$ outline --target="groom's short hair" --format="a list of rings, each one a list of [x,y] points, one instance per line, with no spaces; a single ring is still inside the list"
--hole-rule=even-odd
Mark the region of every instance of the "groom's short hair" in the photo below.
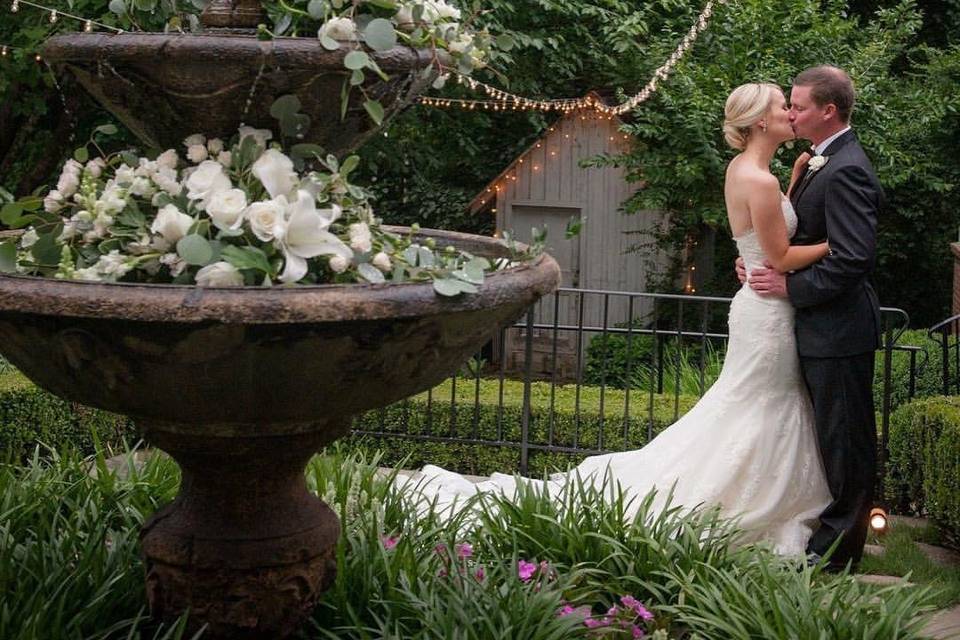
[[[828,104],[834,104],[837,109],[838,115],[842,122],[848,123],[855,103],[855,92],[852,80],[844,70],[830,65],[821,65],[806,69],[794,78],[793,85],[810,87],[811,91],[810,96],[817,105],[822,107]]]

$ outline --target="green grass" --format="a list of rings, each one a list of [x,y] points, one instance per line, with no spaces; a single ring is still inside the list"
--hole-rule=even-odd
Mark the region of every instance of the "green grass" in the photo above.
[[[339,570],[336,578],[300,638],[391,638],[435,640],[548,640],[627,637],[622,629],[591,630],[584,625],[585,616],[600,620],[627,594],[643,602],[655,615],[644,627],[659,638],[753,640],[758,638],[918,639],[929,606],[927,589],[896,586],[879,590],[861,586],[853,576],[824,574],[776,556],[761,546],[737,546],[738,531],[711,512],[648,511],[649,496],[633,518],[625,517],[627,502],[623,494],[572,484],[561,497],[529,488],[511,502],[491,495],[473,502],[472,509],[449,521],[377,472],[379,460],[335,450],[314,459],[307,468],[307,483],[340,515],[344,530],[337,549]],[[89,472],[94,461],[71,454],[32,457],[25,465],[0,465],[0,635],[4,640],[171,639],[185,637],[181,628],[160,628],[144,617],[143,571],[137,548],[137,531],[146,516],[173,497],[180,479],[176,466],[162,454],[153,455],[142,470],[129,466],[122,475],[107,470],[100,459],[96,475]],[[533,562],[533,577],[521,580],[519,562]],[[471,553],[460,558],[455,549],[464,542],[472,545]],[[557,615],[564,605],[577,610],[570,616]]]
[[[909,581],[915,584],[929,587],[933,590],[934,604],[941,609],[960,603],[960,565],[952,567],[943,567],[929,559],[917,545],[918,542],[936,545],[942,542],[940,533],[934,525],[914,526],[894,521],[885,535],[879,537],[872,533],[869,543],[884,546],[883,556],[865,556],[861,563],[860,572],[864,573],[908,577]]]

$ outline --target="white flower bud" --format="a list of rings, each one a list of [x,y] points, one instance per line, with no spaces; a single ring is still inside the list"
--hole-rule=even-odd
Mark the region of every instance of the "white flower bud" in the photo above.
[[[224,261],[220,261],[201,268],[196,275],[196,282],[198,286],[215,287],[238,286],[243,285],[243,275],[232,265]]]

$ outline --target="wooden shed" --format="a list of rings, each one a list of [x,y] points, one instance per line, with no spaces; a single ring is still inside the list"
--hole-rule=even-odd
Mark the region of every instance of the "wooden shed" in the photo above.
[[[615,155],[627,151],[631,138],[620,130],[623,121],[591,109],[566,113],[544,132],[543,136],[510,163],[470,204],[476,215],[495,215],[497,231],[509,230],[519,241],[529,241],[532,227],[547,228],[547,251],[556,258],[562,270],[562,286],[583,289],[646,292],[650,270],[665,267],[666,259],[655,252],[649,231],[664,221],[661,213],[653,211],[627,216],[620,209],[637,187],[624,179],[624,169],[609,167],[582,167],[580,162],[601,154]],[[569,356],[578,352],[578,337],[588,340],[591,335],[565,331],[558,343],[560,376],[570,378],[577,362]],[[535,336],[535,369],[552,374],[552,332],[542,331]],[[581,312],[578,296],[564,295],[558,300],[556,324],[577,325]],[[583,306],[583,325],[602,326],[604,312],[602,296],[588,296]],[[611,297],[606,317],[610,326],[627,323],[627,300]],[[518,344],[516,332],[508,342],[506,351],[509,364],[522,358],[522,342]],[[565,240],[565,231],[570,218],[585,218],[580,236]],[[541,305],[536,322],[555,323],[553,300]],[[651,310],[635,302],[633,312],[634,319],[641,319]],[[649,245],[641,251],[635,250],[638,245]]]

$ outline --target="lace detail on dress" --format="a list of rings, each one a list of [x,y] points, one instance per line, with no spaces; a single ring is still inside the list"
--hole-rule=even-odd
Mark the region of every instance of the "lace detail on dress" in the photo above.
[[[744,259],[748,272],[752,269],[762,267],[765,257],[755,230],[752,229],[734,239],[740,256]],[[786,225],[788,237],[792,237],[796,232],[798,221],[795,211],[789,199],[781,194],[781,209]]]

